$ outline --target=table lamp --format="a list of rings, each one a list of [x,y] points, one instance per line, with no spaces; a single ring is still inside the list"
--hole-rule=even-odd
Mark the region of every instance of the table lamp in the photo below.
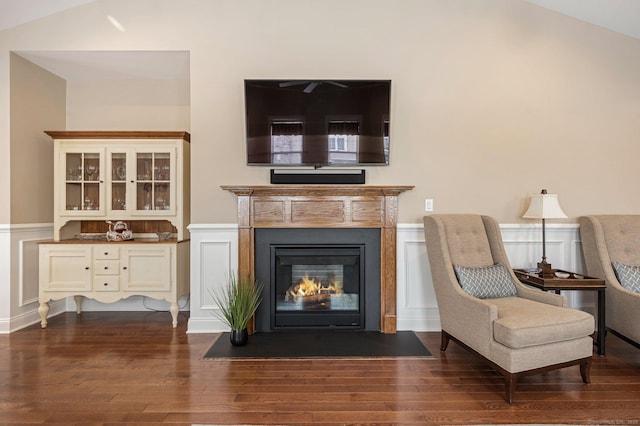
[[[536,264],[541,273],[541,277],[546,278],[553,277],[554,273],[550,265],[546,260],[545,219],[567,218],[567,216],[560,207],[557,194],[548,194],[546,189],[542,189],[541,193],[531,197],[529,208],[523,216],[523,218],[542,219],[542,261]]]

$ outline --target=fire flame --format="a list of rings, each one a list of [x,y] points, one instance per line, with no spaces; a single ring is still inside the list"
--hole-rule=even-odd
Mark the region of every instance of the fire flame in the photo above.
[[[298,283],[290,287],[285,294],[285,301],[296,301],[298,297],[310,296],[320,294],[336,294],[343,293],[341,289],[337,288],[336,284],[333,280],[326,286],[320,281],[314,278],[310,278],[306,275],[300,279]]]

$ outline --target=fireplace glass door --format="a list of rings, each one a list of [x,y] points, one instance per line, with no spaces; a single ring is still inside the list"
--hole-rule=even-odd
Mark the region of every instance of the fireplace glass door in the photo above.
[[[272,284],[271,294],[272,308],[272,323],[277,328],[300,327],[335,327],[360,328],[364,322],[364,246],[314,246],[310,247],[298,246],[272,246]]]

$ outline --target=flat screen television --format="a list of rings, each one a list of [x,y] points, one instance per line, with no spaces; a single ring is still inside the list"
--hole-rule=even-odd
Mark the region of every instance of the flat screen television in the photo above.
[[[368,166],[389,164],[389,145],[391,80],[245,80],[246,140],[248,165],[279,166]]]

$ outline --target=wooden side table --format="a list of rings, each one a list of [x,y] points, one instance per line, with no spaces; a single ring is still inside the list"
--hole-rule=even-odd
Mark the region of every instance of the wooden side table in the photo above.
[[[595,278],[572,272],[560,270],[554,270],[556,272],[568,274],[568,278],[559,278],[555,276],[550,278],[542,278],[535,273],[531,273],[521,269],[514,269],[515,276],[523,283],[545,291],[554,291],[559,294],[561,290],[588,291],[597,291],[597,329],[594,341],[599,355],[605,355],[605,332],[606,328],[605,319],[605,291],[606,287],[604,279]]]

